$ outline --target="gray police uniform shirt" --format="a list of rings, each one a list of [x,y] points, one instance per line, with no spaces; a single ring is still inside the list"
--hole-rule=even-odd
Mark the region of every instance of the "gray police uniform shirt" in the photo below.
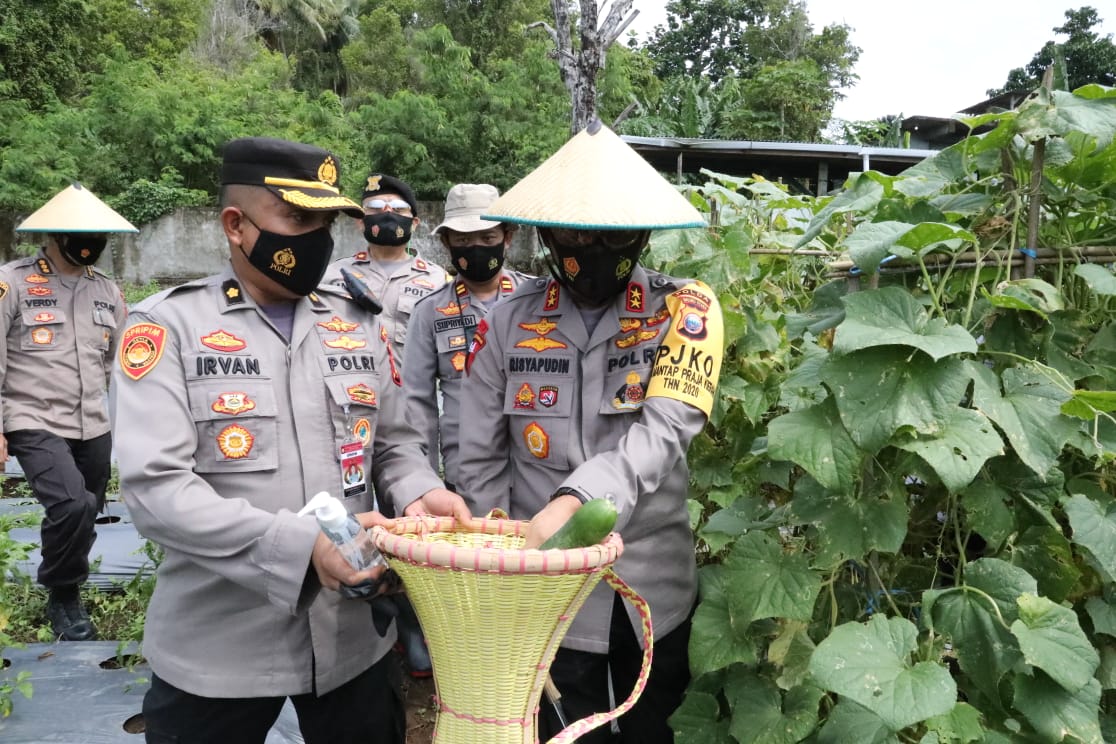
[[[376,634],[368,604],[321,588],[310,559],[320,529],[314,517],[295,514],[319,490],[342,498],[350,513],[372,509],[371,487],[345,498],[339,450],[342,443],[363,439],[363,472],[376,474],[378,488],[406,504],[442,483],[427,465],[418,434],[406,421],[402,391],[392,374],[379,322],[331,287],[297,301],[289,344],[240,286],[229,267],[223,274],[195,281],[148,298],[136,307],[121,338],[110,398],[123,496],[140,533],[166,549],[145,624],[144,652],[156,674],[186,692],[211,697],[276,696],[329,691],[354,678],[390,651],[396,633]]]
[[[626,547],[614,570],[650,603],[656,637],[669,633],[685,620],[695,601],[697,587],[693,540],[686,505],[689,475],[685,456],[691,440],[702,430],[708,412],[677,399],[646,396],[653,369],[657,372],[671,328],[681,322],[665,303],[687,283],[637,267],[627,288],[606,310],[591,334],[568,293],[555,280],[541,279],[525,285],[491,311],[474,336],[462,391],[460,453],[460,490],[475,515],[500,507],[516,519],[529,519],[542,509],[559,487],[575,487],[591,498],[613,498],[618,511],[617,527]],[[607,653],[613,591],[603,584],[597,587],[575,618],[562,645],[594,653]],[[716,349],[716,369],[709,365],[714,389],[722,351]],[[638,617],[629,606],[629,616],[639,636]],[[721,346],[719,306],[715,345]],[[703,332],[700,311],[692,328]]]
[[[416,305],[409,325],[403,372],[408,418],[424,437],[431,465],[437,472],[444,465],[445,481],[455,485],[458,471],[458,436],[460,416],[460,392],[469,342],[478,324],[488,313],[486,307],[472,297],[464,283],[458,278],[427,296]],[[497,302],[511,295],[515,288],[530,277],[517,271],[503,270],[495,298]],[[439,417],[439,391],[441,395],[442,412]]]
[[[0,337],[4,340],[0,353],[0,403],[4,432],[23,430],[45,430],[63,438],[88,440],[110,432],[110,425],[105,400],[112,351],[128,311],[120,290],[113,281],[93,267],[85,267],[80,275],[63,279],[42,251],[38,256],[19,259],[0,268]]]
[[[419,257],[413,257],[388,274],[380,263],[373,259],[367,251],[361,251],[350,257],[331,262],[323,279],[325,283],[342,286],[340,269],[344,267],[366,283],[383,306],[380,319],[388,331],[397,364],[401,364],[410,320],[417,302],[447,284],[448,278],[444,269]]]

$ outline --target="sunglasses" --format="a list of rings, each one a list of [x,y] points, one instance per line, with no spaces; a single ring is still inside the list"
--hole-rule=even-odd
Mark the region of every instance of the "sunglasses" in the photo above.
[[[559,245],[573,247],[583,245],[598,244],[612,250],[620,250],[634,247],[646,242],[649,231],[645,230],[587,230],[555,227],[549,228],[550,234],[554,242]]]
[[[409,203],[403,200],[399,199],[386,200],[382,199],[371,199],[363,202],[363,208],[370,211],[379,212],[384,211],[387,207],[396,212],[407,211],[411,211],[411,207]]]

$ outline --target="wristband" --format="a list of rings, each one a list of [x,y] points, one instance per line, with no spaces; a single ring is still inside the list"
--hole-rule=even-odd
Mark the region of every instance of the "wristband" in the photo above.
[[[552,501],[561,496],[569,495],[576,497],[583,506],[585,504],[590,500],[589,497],[582,492],[575,488],[567,487],[561,487],[555,491],[551,498]]]

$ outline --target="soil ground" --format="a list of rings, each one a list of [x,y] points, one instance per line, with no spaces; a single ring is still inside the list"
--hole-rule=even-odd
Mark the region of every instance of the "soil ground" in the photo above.
[[[404,679],[404,691],[407,714],[407,727],[406,744],[431,744],[436,714],[436,709],[433,699],[435,692],[433,678],[415,679],[405,674]]]

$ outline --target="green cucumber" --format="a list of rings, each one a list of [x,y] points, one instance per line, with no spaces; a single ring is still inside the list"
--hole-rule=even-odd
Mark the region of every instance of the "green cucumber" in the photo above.
[[[598,544],[612,531],[617,519],[617,512],[614,504],[606,499],[592,499],[576,510],[571,518],[557,531],[541,545],[539,549],[566,549],[586,547]]]

